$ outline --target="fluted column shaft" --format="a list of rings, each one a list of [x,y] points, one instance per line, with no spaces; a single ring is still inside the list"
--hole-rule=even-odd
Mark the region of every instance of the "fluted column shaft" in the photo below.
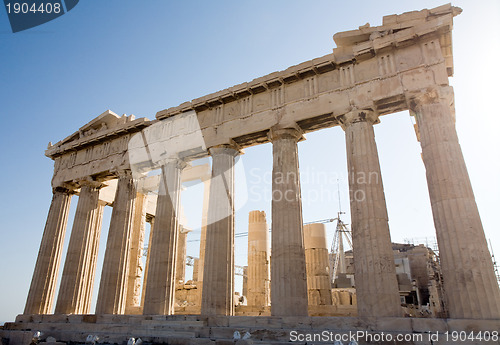
[[[261,307],[268,306],[270,302],[270,273],[269,260],[270,256],[269,239],[269,233],[266,219],[266,215],[264,211],[251,211],[249,214],[248,239],[248,257],[247,280],[247,292],[242,294],[247,295],[247,304],[250,306]]]
[[[210,185],[210,197],[208,209],[208,223],[206,233],[206,241],[204,265],[201,315],[234,315],[234,309],[234,220],[234,171],[235,157],[239,152],[236,148],[225,146],[209,149],[212,157],[212,177]]]
[[[185,282],[186,257],[187,257],[186,253],[187,245],[186,240],[187,242],[187,237],[188,231],[183,226],[179,226],[178,243],[177,248],[176,271],[176,282],[182,281]]]
[[[462,152],[458,139],[453,118],[449,104],[453,97],[452,88],[444,88],[438,91],[433,90],[414,99],[412,103],[416,116],[422,150],[422,156],[426,171],[429,192],[439,248],[444,287],[445,301],[451,318],[489,319],[500,319],[500,293],[486,239]]]
[[[118,182],[114,201],[102,271],[96,309],[96,314],[124,314],[127,294],[127,280],[128,274],[130,253],[129,253],[136,195],[137,194],[132,175],[130,171],[119,172]]]
[[[53,189],[53,196],[46,223],[30,288],[24,312],[24,314],[50,314],[52,311],[57,280],[62,253],[69,211],[72,193],[67,189],[58,187]]]
[[[293,129],[279,129],[270,131],[269,137],[273,145],[272,202],[271,279],[271,315],[276,316],[308,316],[307,283],[303,231],[302,209],[300,185],[297,141],[302,137],[300,131]]]
[[[197,278],[199,282],[203,282],[203,274],[205,253],[206,241],[206,234],[208,219],[208,209],[210,197],[210,179],[208,179],[203,181],[204,185],[203,203],[202,210],[202,222],[201,227],[200,246],[200,250],[198,268],[198,276]],[[199,285],[202,286],[202,284]]]
[[[151,244],[153,240],[153,232],[154,230],[155,216],[151,217],[149,221],[150,225],[150,231],[148,240],[148,244],[146,258],[146,262],[144,272],[143,285],[141,299],[141,306],[144,306],[145,297],[147,288],[148,275],[150,259],[151,249]]]
[[[94,227],[93,240],[91,244],[90,251],[90,261],[89,266],[85,273],[85,302],[84,307],[82,313],[86,314],[90,313],[95,280],[95,276],[97,265],[100,237],[102,226],[102,221],[104,209],[106,205],[103,201],[99,201],[97,210],[96,215],[94,221]]]
[[[199,259],[196,266],[197,270],[193,270],[193,275],[193,279],[197,281],[198,301],[198,305],[201,306],[202,299],[203,283],[203,278],[205,257],[206,239],[206,235],[208,219],[208,208],[210,197],[210,178],[203,180],[204,188],[202,211],[201,233],[200,238]],[[194,274],[196,272],[196,277]]]
[[[99,205],[99,191],[101,184],[85,180],[82,184],[70,239],[63,271],[55,312],[59,314],[84,314],[89,312],[93,282],[93,268],[100,231],[100,224],[102,220],[102,206]]]
[[[141,280],[143,273],[142,259],[144,244],[147,199],[147,195],[138,191],[136,198],[134,212],[133,227],[132,227],[130,244],[129,271],[127,281],[127,294],[125,312],[126,314],[130,314],[136,312],[130,308],[138,308],[141,304]]]
[[[358,316],[402,316],[400,301],[388,221],[388,217],[380,167],[373,126],[378,116],[370,111],[356,110],[343,116],[343,127],[345,131],[346,140],[351,216],[357,302],[358,306]]]
[[[152,242],[149,243],[150,255],[143,314],[148,315],[169,315],[174,314],[175,275],[178,234],[178,212],[180,212],[181,172],[185,165],[183,161],[173,161],[165,164],[162,168],[161,180],[158,195],[154,229],[152,237]]]

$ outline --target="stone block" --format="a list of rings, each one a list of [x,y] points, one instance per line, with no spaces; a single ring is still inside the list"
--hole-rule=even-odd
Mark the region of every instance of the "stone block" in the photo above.
[[[333,317],[311,317],[311,328],[321,330],[327,329],[328,330],[356,330],[360,327],[357,327],[358,323],[361,327],[366,327],[366,323],[360,322],[358,318],[352,317]]]
[[[31,316],[29,315],[19,314],[21,315],[17,315],[15,321],[16,323],[25,322],[30,322]]]
[[[69,323],[82,323],[83,317],[83,315],[67,315],[67,319]]]
[[[210,328],[208,327],[203,327],[199,329],[194,333],[196,333],[196,337],[203,338],[210,338]]]
[[[236,343],[232,340],[216,340],[215,343],[217,345],[233,345]]]
[[[481,331],[496,331],[500,330],[500,320],[483,320],[461,319],[448,319],[447,322],[449,332],[454,331],[478,332]]]
[[[225,316],[209,316],[207,320],[207,325],[211,327],[228,327],[229,325],[229,317]]]
[[[375,320],[375,327],[377,331],[389,331],[412,332],[412,323],[410,318],[396,317],[380,317]]]
[[[301,329],[311,329],[312,318],[310,317],[296,316],[285,316],[287,317],[282,317],[282,328]]]
[[[229,318],[229,326],[232,327],[256,327],[257,325],[256,317],[254,316],[234,316]]]
[[[252,345],[254,344],[253,340],[249,339],[244,339],[246,340],[241,339],[239,340],[237,340],[235,344],[238,345]]]
[[[186,338],[181,338],[173,337],[167,339],[167,344],[172,345],[190,345],[190,339]]]
[[[210,339],[202,338],[194,338],[196,339],[191,339],[189,344],[192,345],[214,345],[215,343],[216,342]]]
[[[212,327],[210,330],[210,338],[213,339],[231,339],[233,338],[233,334],[237,329],[225,327]]]
[[[11,331],[9,337],[9,345],[28,345],[30,344],[33,337],[33,331]]]
[[[259,327],[264,327],[268,329],[278,329],[282,328],[282,318],[280,317],[276,317],[270,316],[272,317],[260,317],[256,318],[256,326]]]
[[[252,340],[257,341],[277,341],[284,340],[288,341],[289,339],[289,332],[285,330],[271,329],[255,329],[251,331]]]
[[[97,321],[97,316],[95,315],[82,315],[82,322],[85,323],[96,323]]]
[[[39,323],[43,322],[42,321],[43,315],[31,315],[30,320],[30,322]]]
[[[448,329],[447,323],[444,319],[430,318],[411,318],[412,326],[413,331],[418,333],[433,332],[446,332]]]
[[[68,315],[64,314],[53,314],[49,315],[42,315],[42,322],[47,323],[67,323],[68,321]]]

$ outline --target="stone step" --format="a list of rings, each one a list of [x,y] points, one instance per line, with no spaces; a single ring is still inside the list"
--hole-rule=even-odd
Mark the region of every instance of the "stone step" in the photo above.
[[[252,332],[252,338],[248,341],[236,341],[232,339],[232,332],[227,331],[225,332],[219,331],[216,335],[215,333],[200,337],[190,332],[147,332],[143,334],[112,333],[98,334],[100,344],[125,344],[130,337],[139,337],[144,340],[144,345],[156,344],[183,345],[201,345],[205,344],[216,345],[248,345],[252,344],[257,345],[290,345],[290,339],[286,336],[280,339],[274,338],[268,334]],[[436,344],[445,345],[458,344],[448,337],[440,333],[438,339],[432,338],[427,334],[421,334],[422,338],[412,341],[400,341],[396,344],[407,345],[427,345]],[[77,331],[64,331],[56,330],[49,333],[60,342],[70,343],[84,343],[88,333]],[[26,331],[15,331],[1,330],[0,336],[11,338],[9,345],[28,345],[34,330]],[[368,342],[358,338],[358,345],[376,344],[383,345],[395,344],[395,341],[374,341]],[[466,341],[461,343],[471,345],[500,344],[500,341],[485,342],[477,341]],[[331,344],[334,342],[323,342],[297,341],[293,344]],[[348,340],[343,342],[348,345]]]
[[[452,340],[447,343],[444,332],[456,330],[479,331],[494,331],[500,329],[500,320],[454,320],[398,318],[376,318],[300,317],[207,317],[178,315],[170,316],[138,316],[108,315],[95,317],[91,315],[23,317],[15,323],[6,323],[4,331],[19,334],[25,333],[29,336],[33,332],[39,330],[45,333],[44,337],[51,336],[60,341],[84,342],[88,334],[97,334],[103,342],[123,345],[131,337],[143,339],[145,343],[185,344],[214,344],[235,343],[232,341],[234,330],[244,334],[248,331],[251,335],[251,340],[256,344],[270,344],[279,345],[290,342],[290,331],[297,331],[303,334],[320,333],[325,330],[337,333],[364,331],[395,335],[399,333],[419,333],[425,335],[419,345],[429,345],[429,332],[439,332],[439,344],[453,344]],[[293,343],[305,345],[306,341]],[[13,343],[9,345],[28,345]]]

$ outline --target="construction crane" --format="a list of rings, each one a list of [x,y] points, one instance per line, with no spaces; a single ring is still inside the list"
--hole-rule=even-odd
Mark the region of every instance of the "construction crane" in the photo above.
[[[337,279],[337,273],[346,273],[345,251],[344,248],[344,238],[352,250],[352,246],[351,233],[346,224],[341,219],[341,215],[346,213],[339,211],[336,218],[333,219],[333,221],[337,221],[337,223],[332,244],[330,251],[330,255],[329,259],[330,265],[330,280],[333,287],[336,277]]]
[[[247,268],[244,266],[234,265],[234,274],[239,276],[246,277],[247,275],[245,268]],[[194,266],[195,259],[199,259],[198,258],[191,256],[186,256],[186,265],[189,266]]]
[[[491,238],[489,241],[490,246],[490,250],[493,263],[495,276],[496,276],[499,286],[500,284],[500,274],[498,266],[496,261],[495,256],[493,252],[493,247],[491,243]]]
[[[245,277],[247,276],[245,268],[247,267],[245,266],[234,265],[235,275]],[[196,257],[190,256],[186,256],[186,265],[189,266],[194,266],[195,259],[199,259]],[[143,250],[143,256],[146,257],[147,257],[148,253],[148,246],[146,245]]]

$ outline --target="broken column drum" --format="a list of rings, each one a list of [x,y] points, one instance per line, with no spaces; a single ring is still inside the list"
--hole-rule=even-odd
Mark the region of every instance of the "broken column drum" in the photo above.
[[[308,300],[308,305],[332,305],[332,298],[329,265],[329,258],[325,225],[319,223],[309,224],[304,226],[304,240],[307,276]]]

